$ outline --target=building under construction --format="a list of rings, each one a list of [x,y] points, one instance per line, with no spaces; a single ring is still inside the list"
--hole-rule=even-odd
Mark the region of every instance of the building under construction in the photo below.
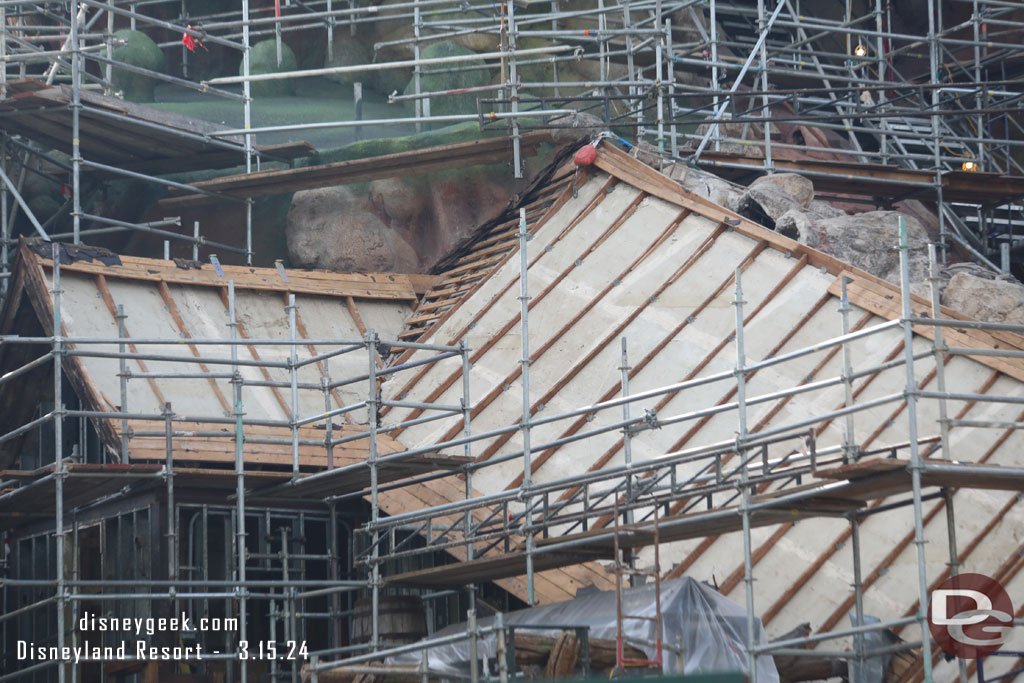
[[[998,657],[947,658],[930,637],[929,591],[959,572],[981,573],[1023,596],[1020,492],[1024,492],[1024,324],[979,321],[942,304],[943,267],[969,261],[1003,281],[1020,272],[1024,187],[1024,6],[1010,1],[605,0],[210,3],[104,0],[0,2],[2,297],[0,312],[1,681],[310,681],[553,678],[600,673],[738,671],[754,682],[843,679],[859,683],[1013,679],[1024,666],[1024,636],[1012,634]],[[497,166],[510,190],[510,202],[451,240],[429,267],[388,272],[307,270],[260,246],[261,197]],[[713,174],[736,191],[760,176],[796,173],[813,181],[816,201],[873,208],[893,239],[877,251],[898,255],[886,276],[868,272],[764,210],[740,209],[685,179]],[[352,108],[344,117],[257,123],[262,85],[345,76]],[[243,124],[236,127],[125,98],[133,79],[231,105]],[[388,129],[435,143],[357,158],[323,155],[305,138],[357,140]],[[146,220],[129,220],[95,199],[124,179],[160,191]],[[118,58],[128,31],[145,36],[168,61],[161,69]],[[363,107],[363,76],[406,71],[409,85]],[[486,70],[492,82],[432,91],[437,74]],[[323,45],[322,66],[287,61],[289,39]],[[907,226],[908,202],[934,219],[924,241]],[[490,48],[435,56],[432,45],[470,38]],[[445,125],[469,123],[476,138],[435,144]],[[384,36],[360,62],[344,46],[359,35]],[[217,73],[198,62],[209,52],[236,57]],[[42,182],[62,199],[45,204],[28,193]],[[269,46],[270,67],[253,65],[258,44]],[[231,221],[194,217],[224,206]],[[457,97],[475,111],[445,109]]]

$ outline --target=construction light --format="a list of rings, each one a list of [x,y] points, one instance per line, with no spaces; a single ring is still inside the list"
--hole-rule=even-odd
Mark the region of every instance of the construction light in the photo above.
[[[972,160],[967,160],[962,163],[962,170],[969,172],[978,172],[979,168],[978,164]]]
[[[855,56],[860,57],[866,57],[868,50],[866,46],[860,43],[855,47],[854,52]]]

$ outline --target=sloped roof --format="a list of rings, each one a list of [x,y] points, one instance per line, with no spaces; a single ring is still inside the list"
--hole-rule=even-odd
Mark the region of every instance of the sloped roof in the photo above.
[[[188,339],[229,339],[228,280],[234,281],[239,337],[254,339],[281,339],[282,345],[240,345],[240,362],[286,362],[289,352],[288,294],[296,296],[297,353],[300,360],[324,353],[328,348],[304,340],[363,339],[368,328],[392,339],[401,330],[420,294],[433,283],[433,277],[388,273],[354,274],[226,266],[218,274],[212,265],[111,255],[100,250],[61,246],[62,333],[69,337],[118,338],[117,307],[124,306],[127,352],[197,358],[196,363],[133,359],[126,364],[130,373],[214,372],[230,366],[202,363],[197,357],[231,358],[229,346],[190,344]],[[128,381],[128,412],[158,415],[167,401],[177,415],[230,417],[232,410],[232,389],[229,378],[144,378]],[[23,243],[19,249],[9,296],[1,317],[3,333],[11,333],[33,316],[44,334],[50,334],[53,319],[52,260],[43,255],[51,245]],[[72,354],[64,364],[82,402],[91,410],[117,411],[121,403],[119,360]],[[291,446],[257,442],[289,435],[286,427],[247,425],[246,460],[251,465],[291,465]],[[235,461],[231,440],[183,436],[175,439],[175,461],[221,466]],[[292,398],[281,388],[246,385],[244,392],[246,420],[289,420]],[[164,437],[139,436],[129,439],[129,455],[133,462],[164,459]],[[330,359],[330,374],[336,379],[365,373],[365,354],[347,354]],[[19,414],[35,406],[18,399],[18,391],[7,390],[2,418],[12,429],[34,417]],[[242,378],[251,381],[289,381],[286,367],[241,367]],[[322,414],[325,408],[323,391],[299,390],[299,416]],[[299,456],[304,469],[321,469],[326,463],[326,448],[302,443]],[[331,390],[331,406],[338,407],[362,401],[363,383]],[[339,465],[365,457],[366,442],[357,441],[335,447]],[[119,442],[120,421],[100,420],[96,425],[110,448]],[[319,385],[323,362],[306,365],[298,371],[299,381]],[[0,347],[0,367],[19,365],[10,354],[26,352],[24,344]],[[323,430],[311,426],[299,428],[302,441],[323,441]],[[0,467],[7,467],[14,454],[15,441],[0,449]],[[194,422],[194,430],[230,431],[230,425]],[[132,422],[134,432],[163,430],[162,423]],[[182,342],[170,345],[134,344],[133,339],[176,339]],[[116,344],[88,344],[88,350],[109,353],[119,350]],[[384,436],[381,448],[392,453],[398,446]],[[337,433],[366,430],[348,422]]]
[[[533,415],[542,417],[620,396],[620,337],[628,338],[631,393],[729,371],[736,366],[734,271],[742,270],[746,366],[841,334],[839,280],[849,278],[850,324],[854,331],[900,317],[898,288],[689,193],[679,185],[611,146],[601,145],[594,166],[564,188],[532,227],[528,249],[530,308],[530,402]],[[845,621],[853,599],[848,524],[843,518],[806,520],[763,527],[752,532],[758,609],[770,633],[781,633],[804,621],[824,630]],[[474,288],[435,318],[420,338],[442,344],[467,340],[472,350],[472,431],[478,433],[517,423],[521,413],[519,265],[516,244],[477,272]],[[962,568],[999,577],[1011,592],[1024,589],[1016,561],[1023,513],[1015,492],[962,490],[955,493]],[[916,609],[916,567],[911,510],[900,508],[861,522],[866,613],[895,618]],[[660,550],[667,576],[688,575],[718,583],[729,597],[742,600],[743,553],[739,534],[724,534],[671,543]],[[533,481],[544,482],[623,464],[623,437],[618,430],[533,453]],[[668,427],[635,433],[631,442],[633,462],[735,438],[736,412],[726,411]],[[947,389],[961,393],[1024,397],[1024,364],[1018,359],[955,356],[946,359]],[[843,385],[833,385],[748,406],[747,426],[751,436],[843,406]],[[842,375],[842,355],[833,347],[748,375],[747,399]],[[956,461],[1020,466],[1024,460],[1021,430],[952,428],[950,438]],[[406,383],[385,385],[385,397],[451,403],[461,397],[460,364],[451,360],[425,367]],[[905,402],[897,401],[856,413],[857,443],[866,450],[906,443]],[[735,381],[724,380],[645,402],[661,418],[734,403]],[[389,515],[464,498],[463,484],[444,480],[388,492],[380,499]],[[607,575],[594,565],[574,565],[537,574],[536,594],[541,602],[564,599],[585,583],[609,586]],[[903,331],[892,327],[848,344],[855,373],[902,357]],[[946,576],[944,501],[930,499],[925,507],[930,579]],[[853,385],[857,404],[904,391],[905,370],[897,365],[858,377]],[[532,429],[534,446],[622,419],[618,408]],[[474,473],[473,484],[478,496],[517,488],[522,476],[521,460],[513,458]],[[949,402],[950,417],[1009,422],[1024,420],[1020,406],[963,399]],[[946,341],[952,346],[1024,350],[1024,338],[1009,333],[947,328]],[[408,448],[440,443],[462,433],[462,420],[457,418],[412,426],[393,434]],[[519,431],[472,444],[476,461],[497,460],[523,449]],[[922,441],[938,435],[937,406],[925,401],[917,411]],[[841,419],[813,426],[820,449],[842,443]],[[915,367],[920,388],[935,391],[934,359],[928,354]],[[931,328],[917,328],[914,351],[926,353]],[[397,408],[385,413],[388,423],[413,417],[417,411]],[[522,596],[526,592],[522,577],[500,582]],[[869,510],[893,501],[886,489],[869,503]],[[915,297],[914,311],[925,316],[931,306]],[[460,254],[469,260],[484,244]]]

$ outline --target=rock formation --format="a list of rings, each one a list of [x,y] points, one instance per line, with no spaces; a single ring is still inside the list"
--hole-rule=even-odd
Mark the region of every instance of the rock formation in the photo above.
[[[514,189],[490,179],[487,173],[464,174],[457,172],[444,172],[431,177],[378,180],[368,184],[310,190],[296,193],[288,213],[287,241],[290,261],[296,266],[338,270],[424,272],[477,226],[498,215],[506,206]]]
[[[293,71],[299,67],[295,54],[287,44],[282,41],[281,48],[282,52],[280,65],[277,59],[277,41],[271,39],[256,43],[250,50],[250,71],[252,75]],[[294,92],[295,83],[293,79],[280,79],[264,81],[253,81],[250,85],[250,91],[253,97],[278,97],[290,95]],[[240,74],[243,67],[240,63],[239,68]]]
[[[943,294],[942,303],[975,319],[988,322],[1016,324],[1024,324],[1024,286],[1015,281],[999,279],[991,279],[960,271],[953,274]]]

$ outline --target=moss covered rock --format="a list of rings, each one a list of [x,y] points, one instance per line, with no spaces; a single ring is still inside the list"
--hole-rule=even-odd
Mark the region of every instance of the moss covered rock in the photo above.
[[[277,42],[273,38],[254,44],[250,50],[250,75],[296,71],[298,64],[294,51],[282,40],[281,49],[281,64],[277,60]],[[290,78],[264,81],[255,81],[251,83],[250,92],[253,97],[279,97],[291,95],[294,90],[294,83]],[[243,65],[239,64],[239,73],[241,74]]]
[[[445,91],[483,86],[491,82],[492,75],[490,69],[480,68],[461,70],[467,67],[479,67],[484,65],[483,60],[471,60],[450,65],[436,65],[424,67],[425,72],[421,76],[421,92]],[[476,100],[482,93],[468,93],[459,95],[449,95],[431,99],[431,115],[470,114],[477,113]],[[428,59],[473,55],[473,52],[450,41],[442,41],[430,45],[421,51],[421,58]],[[413,77],[405,87],[405,94],[415,93],[415,82]],[[408,101],[409,106],[413,107],[413,101]]]
[[[165,71],[166,61],[163,52],[149,36],[142,32],[124,29],[115,33],[115,40],[122,44],[113,51],[113,60],[160,73]],[[154,90],[158,81],[153,78],[115,67],[112,71],[112,84],[115,90],[121,92],[126,100],[138,102],[154,102]]]
[[[411,68],[399,68],[368,72],[361,74],[365,88],[386,96],[396,93],[401,93],[414,72]],[[388,46],[374,51],[368,61],[378,63],[409,60],[413,58],[412,51],[404,48],[408,46]]]

